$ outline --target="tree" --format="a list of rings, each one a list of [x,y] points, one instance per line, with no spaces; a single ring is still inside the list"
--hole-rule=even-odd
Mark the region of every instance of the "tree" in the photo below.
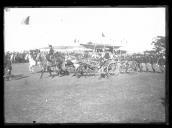
[[[151,57],[153,60],[154,61],[158,63],[159,63],[160,58],[161,59],[164,59],[166,46],[166,38],[162,36],[158,36],[156,37],[155,37],[151,44],[154,46],[152,50],[144,51],[144,55],[147,56]]]
[[[157,36],[153,42],[152,40],[152,43],[154,46],[153,50],[154,49],[156,53],[156,54],[161,55],[165,55],[165,49],[166,45],[165,47],[166,39],[166,38],[162,36]]]

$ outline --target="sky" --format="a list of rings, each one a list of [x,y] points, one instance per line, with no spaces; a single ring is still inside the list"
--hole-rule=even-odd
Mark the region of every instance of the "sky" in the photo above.
[[[153,39],[157,36],[165,36],[165,8],[161,7],[156,8],[9,8],[8,11],[4,10],[4,37],[5,51],[20,51],[38,48],[46,47],[50,44],[54,46],[73,45],[77,45],[80,43],[86,43],[90,41],[94,43],[100,43],[104,44],[107,43],[124,46],[122,48],[132,52],[141,52],[145,50],[150,50],[152,47],[151,43]],[[30,15],[29,25],[26,25],[22,22]],[[75,39],[79,40],[78,44],[74,42]],[[102,37],[102,31],[105,36],[106,37]]]

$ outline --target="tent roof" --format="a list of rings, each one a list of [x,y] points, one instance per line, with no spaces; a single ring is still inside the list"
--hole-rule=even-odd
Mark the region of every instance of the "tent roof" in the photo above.
[[[105,48],[103,47],[107,48],[111,48],[118,49],[122,46],[116,46],[105,44],[106,45],[100,44],[94,44],[96,45],[92,44],[79,44],[82,46],[86,48],[94,49],[94,47],[97,48]]]

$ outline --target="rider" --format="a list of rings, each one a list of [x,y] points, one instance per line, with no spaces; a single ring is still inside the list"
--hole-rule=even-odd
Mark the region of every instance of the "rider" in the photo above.
[[[49,45],[50,50],[49,51],[49,57],[51,61],[52,59],[54,54],[54,50],[52,46],[53,45]]]
[[[38,49],[36,49],[35,57],[36,65],[38,65],[38,58],[40,55],[40,50]]]
[[[110,57],[109,52],[105,51],[104,58],[106,60],[110,59]]]

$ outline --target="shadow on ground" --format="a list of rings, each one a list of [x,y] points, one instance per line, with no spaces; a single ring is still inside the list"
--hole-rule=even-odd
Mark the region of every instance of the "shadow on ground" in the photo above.
[[[143,124],[147,124],[160,123],[166,123],[162,121],[162,122],[158,120],[144,119],[138,119],[134,118],[136,119],[127,119],[117,123],[122,123],[126,124],[124,123],[129,124],[127,123],[132,124],[139,124],[139,123]]]
[[[29,77],[30,76],[27,76],[23,74],[20,74],[16,75],[11,75],[11,80],[18,80]]]

